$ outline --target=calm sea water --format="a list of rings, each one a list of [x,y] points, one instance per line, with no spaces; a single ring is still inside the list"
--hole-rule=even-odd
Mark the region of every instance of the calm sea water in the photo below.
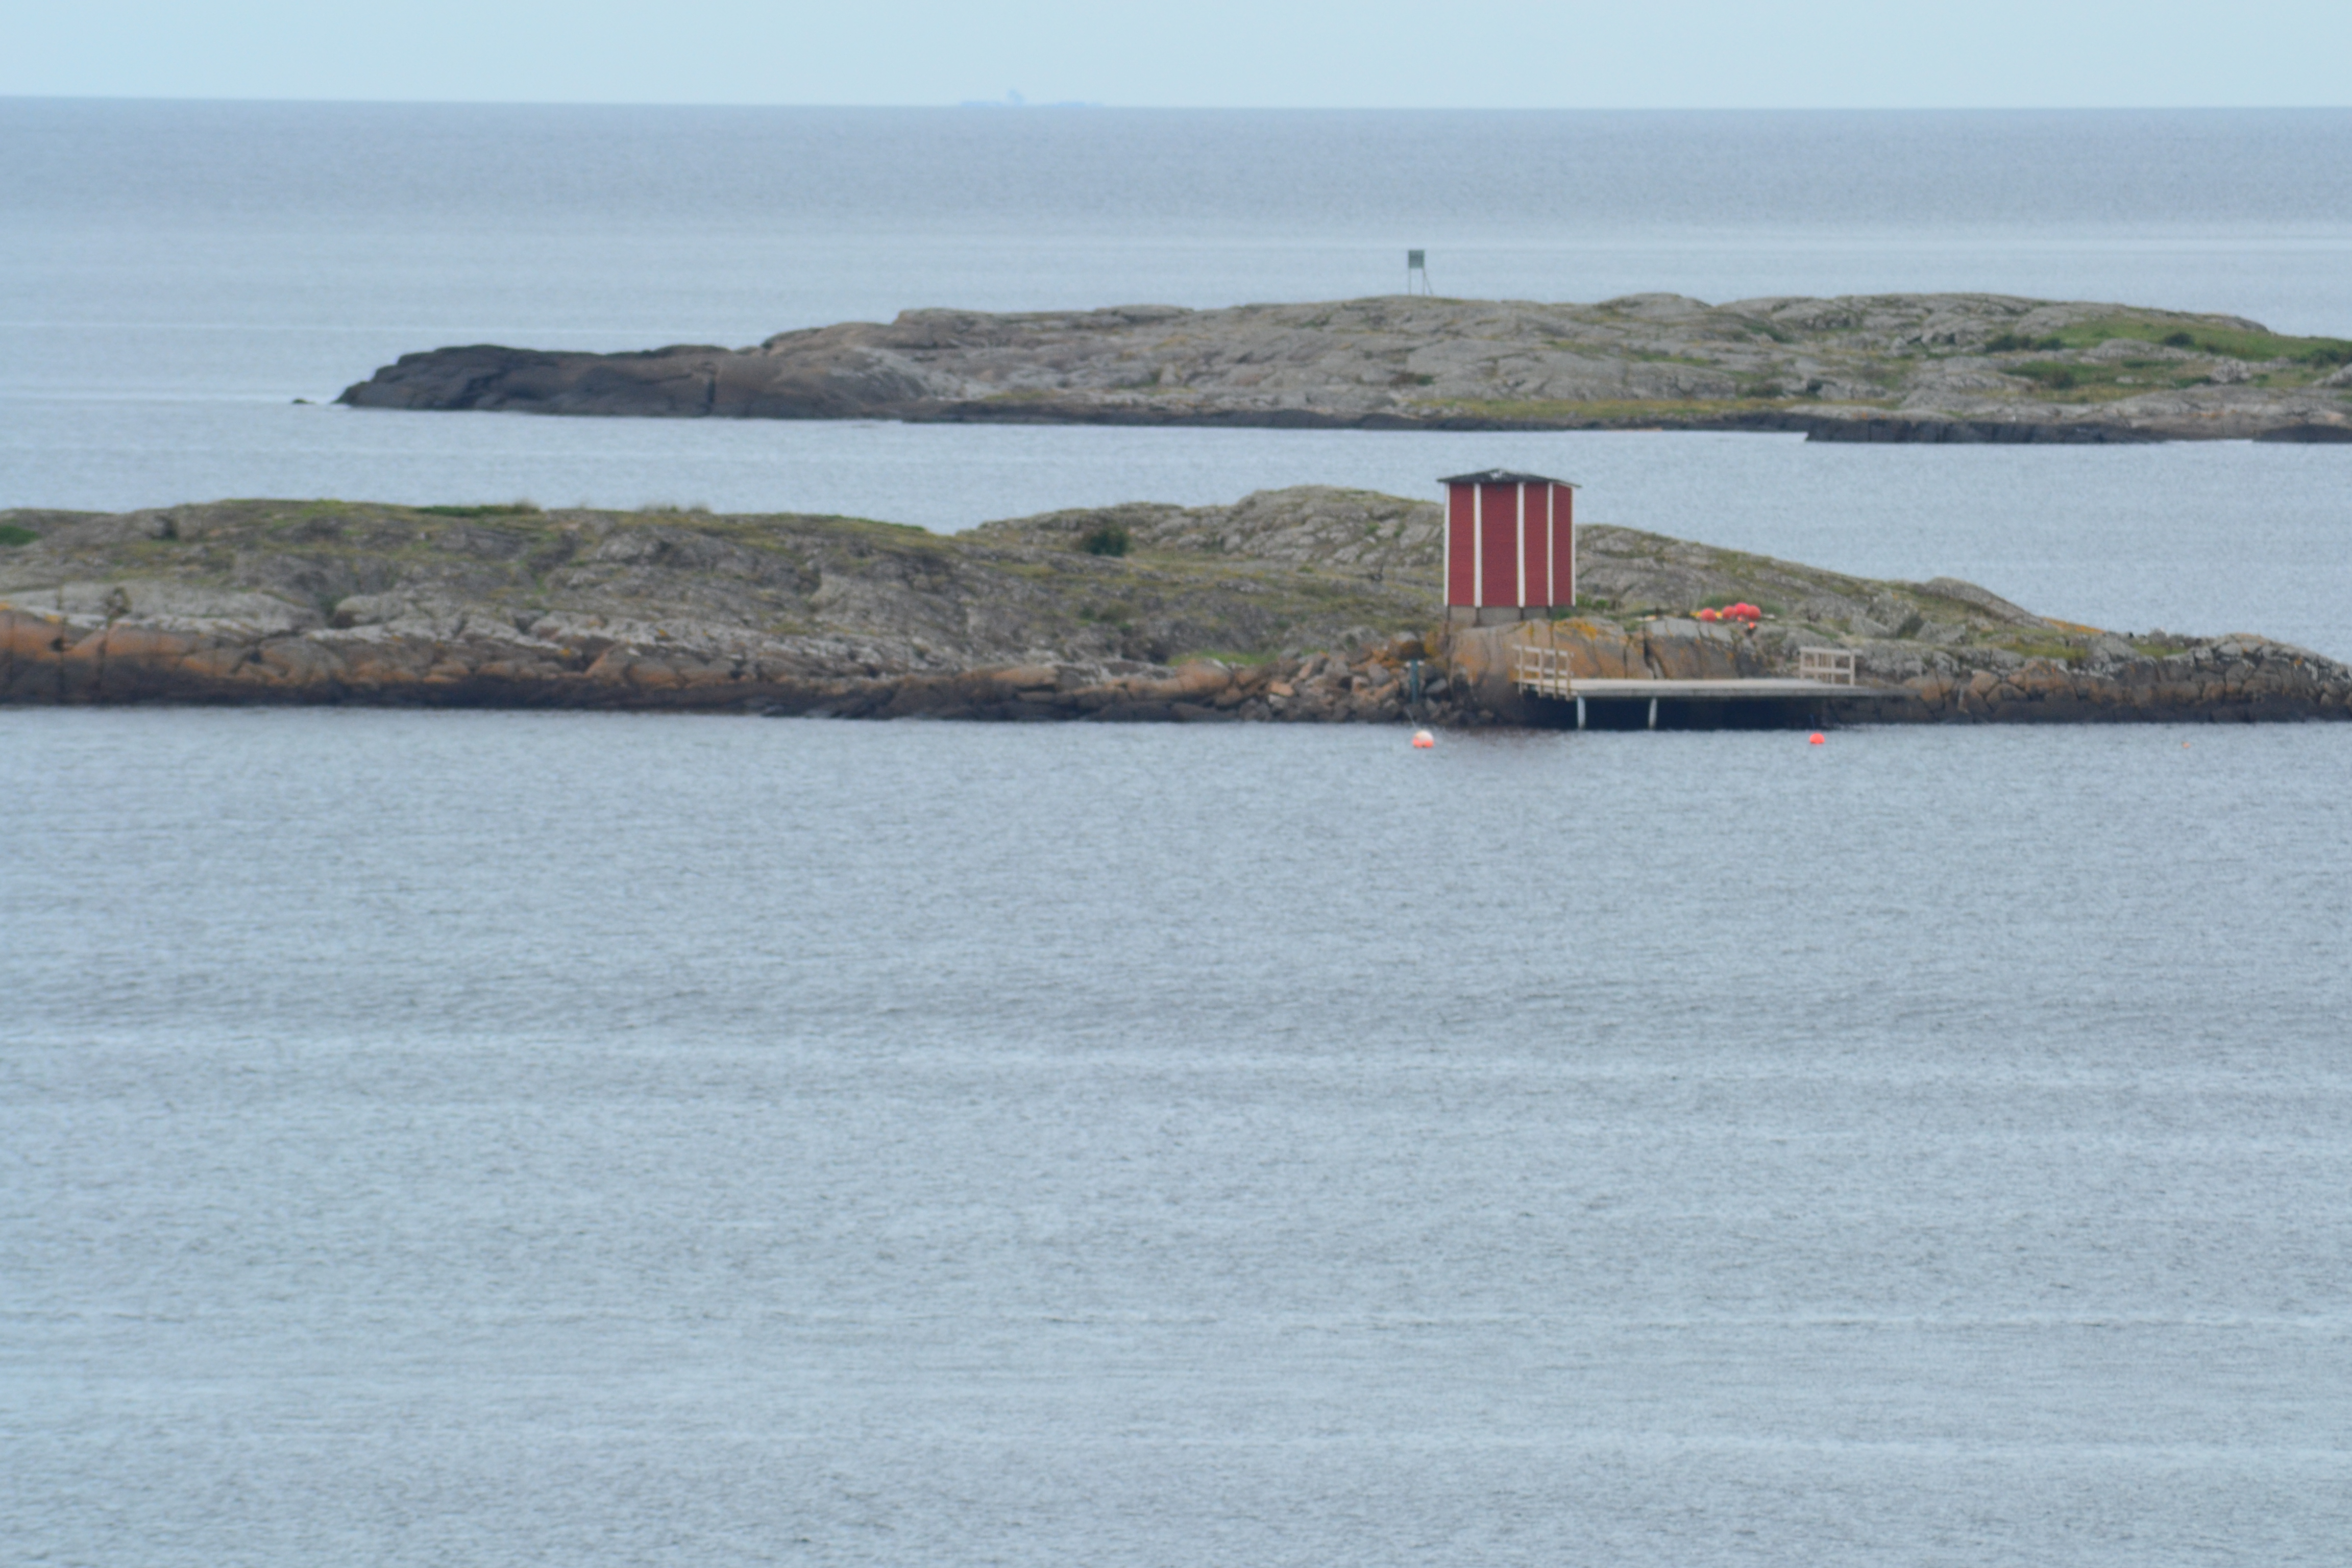
[[[1422,755],[1391,730],[1098,730],[551,715],[0,711],[9,907],[0,1110],[0,1505],[14,1561],[142,1565],[344,1563],[2321,1564],[2352,1543],[2351,833],[2335,727],[2107,731],[1579,735],[1451,741]]]
[[[2345,729],[1906,731],[1459,739],[1416,755],[1386,730],[1095,731],[550,715],[16,710],[0,731],[0,1535],[14,1560],[84,1564],[549,1563],[2334,1564],[2352,1540],[2352,980]],[[2352,115],[1171,115],[99,104],[0,100],[0,503],[119,507],[248,493],[834,510],[949,527],[1056,506],[1327,481],[1423,494],[1431,475],[1504,461],[1582,479],[1584,514],[1875,574],[1969,576],[2047,612],[2133,629],[2262,630],[2352,657],[2352,451],[2236,445],[2051,451],[1815,447],[1777,437],[963,429],[369,414],[307,406],[404,350],[478,339],[601,347],[720,340],[918,305],[1212,304],[1383,290],[1415,244],[1450,292],[1559,298],[1969,287],[2238,310],[2290,331],[2352,331]]]

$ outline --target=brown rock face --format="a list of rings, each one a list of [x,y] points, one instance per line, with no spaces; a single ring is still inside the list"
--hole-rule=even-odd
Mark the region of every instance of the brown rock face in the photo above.
[[[1662,619],[1645,624],[1642,647],[1650,674],[1670,679],[1720,679],[1763,675],[1767,670],[1744,637],[1723,625],[1679,619]]]
[[[1612,679],[1643,679],[1651,676],[1643,637],[1632,635],[1620,626],[1586,619],[1572,619],[1549,626],[1547,645],[1564,653],[1571,678]]]

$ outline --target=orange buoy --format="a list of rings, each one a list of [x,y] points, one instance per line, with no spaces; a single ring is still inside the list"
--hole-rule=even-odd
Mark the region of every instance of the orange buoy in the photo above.
[[[1811,733],[1808,742],[1812,745],[1821,745],[1825,744],[1825,737],[1823,733],[1817,731]]]
[[[1426,749],[1433,748],[1434,744],[1433,735],[1428,730],[1416,730],[1412,736],[1411,743],[1415,749]]]

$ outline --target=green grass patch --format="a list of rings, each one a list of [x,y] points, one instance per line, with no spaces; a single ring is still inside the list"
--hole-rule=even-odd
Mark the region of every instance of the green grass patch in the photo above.
[[[2114,339],[2134,340],[2218,356],[2246,361],[2286,360],[2323,368],[2352,363],[2352,340],[2326,337],[2302,337],[2165,318],[2113,317],[2075,323],[2032,345],[2037,348],[2085,349]]]
[[[1637,362],[1673,363],[1699,368],[1717,368],[1713,361],[1664,351],[1633,350],[1624,351],[1622,357]]]
[[[1629,627],[1644,619],[1675,613],[1664,606],[1650,605],[1627,607],[1609,599],[1579,595],[1573,606],[1557,606],[1550,610],[1547,618],[1553,622],[1581,620],[1602,622]]]
[[[1123,526],[1115,522],[1106,522],[1087,532],[1079,542],[1079,548],[1088,554],[1102,557],[1123,557],[1128,554],[1131,542],[1129,531]]]
[[[472,519],[539,515],[542,510],[532,502],[523,500],[509,503],[477,505],[440,505],[417,507],[413,510],[423,514],[447,518]]]
[[[893,543],[907,542],[905,536],[919,536],[926,541],[944,544],[950,542],[921,525],[877,520],[835,516],[829,516],[817,520],[841,532],[867,532],[898,536],[888,541]],[[700,531],[717,531],[705,526]]]
[[[1274,663],[1274,655],[1263,652],[1248,652],[1226,649],[1213,649],[1191,652],[1174,656],[1168,662],[1172,665],[1180,665],[1189,661],[1212,660],[1232,667],[1256,667]]]
[[[2080,663],[2085,653],[2084,645],[2079,641],[2029,634],[2022,636],[1988,639],[1995,646],[2001,647],[2028,658],[2039,658],[2069,665]]]
[[[1503,419],[1573,427],[1603,424],[1643,424],[1690,419],[1717,419],[1731,414],[1778,412],[1819,405],[1818,401],[1783,398],[1733,397],[1715,400],[1591,400],[1453,399],[1418,404],[1415,409],[1437,416],[1453,416]]]
[[[2209,378],[2201,373],[2179,374],[2175,362],[2135,359],[2095,363],[2069,363],[2047,361],[2028,362],[2003,367],[2002,373],[2032,383],[2037,391],[2050,395],[2071,395],[2074,401],[2113,400],[2163,387],[2179,389],[2204,384]],[[2267,384],[2269,377],[2256,377],[2256,384]]]
[[[40,536],[32,531],[15,524],[0,524],[0,547],[19,547],[34,543]]]
[[[2063,350],[2069,346],[2061,337],[2052,335],[2032,339],[2011,332],[2003,332],[1986,342],[1982,352],[1996,353],[2031,351],[2046,353]]]
[[[2047,390],[2067,390],[2075,387],[2084,378],[2082,372],[2090,368],[2053,362],[2031,362],[2006,368],[2005,373],[2028,380]]]

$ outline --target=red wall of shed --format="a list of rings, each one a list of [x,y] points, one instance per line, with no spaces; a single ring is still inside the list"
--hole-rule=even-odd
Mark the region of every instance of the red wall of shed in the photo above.
[[[1525,487],[1526,526],[1523,567],[1527,604],[1535,607],[1550,605],[1549,576],[1549,533],[1551,523],[1550,485],[1539,484]]]
[[[1518,556],[1518,486],[1515,484],[1486,484],[1478,487],[1481,494],[1484,553],[1483,604],[1488,606],[1510,606],[1519,603],[1517,566]]]
[[[1554,529],[1555,549],[1553,567],[1555,602],[1561,605],[1572,605],[1574,601],[1575,542],[1572,516],[1575,491],[1562,484],[1554,489]]]
[[[1467,485],[1449,486],[1447,529],[1447,569],[1446,601],[1449,605],[1470,605],[1474,604],[1474,487]]]

